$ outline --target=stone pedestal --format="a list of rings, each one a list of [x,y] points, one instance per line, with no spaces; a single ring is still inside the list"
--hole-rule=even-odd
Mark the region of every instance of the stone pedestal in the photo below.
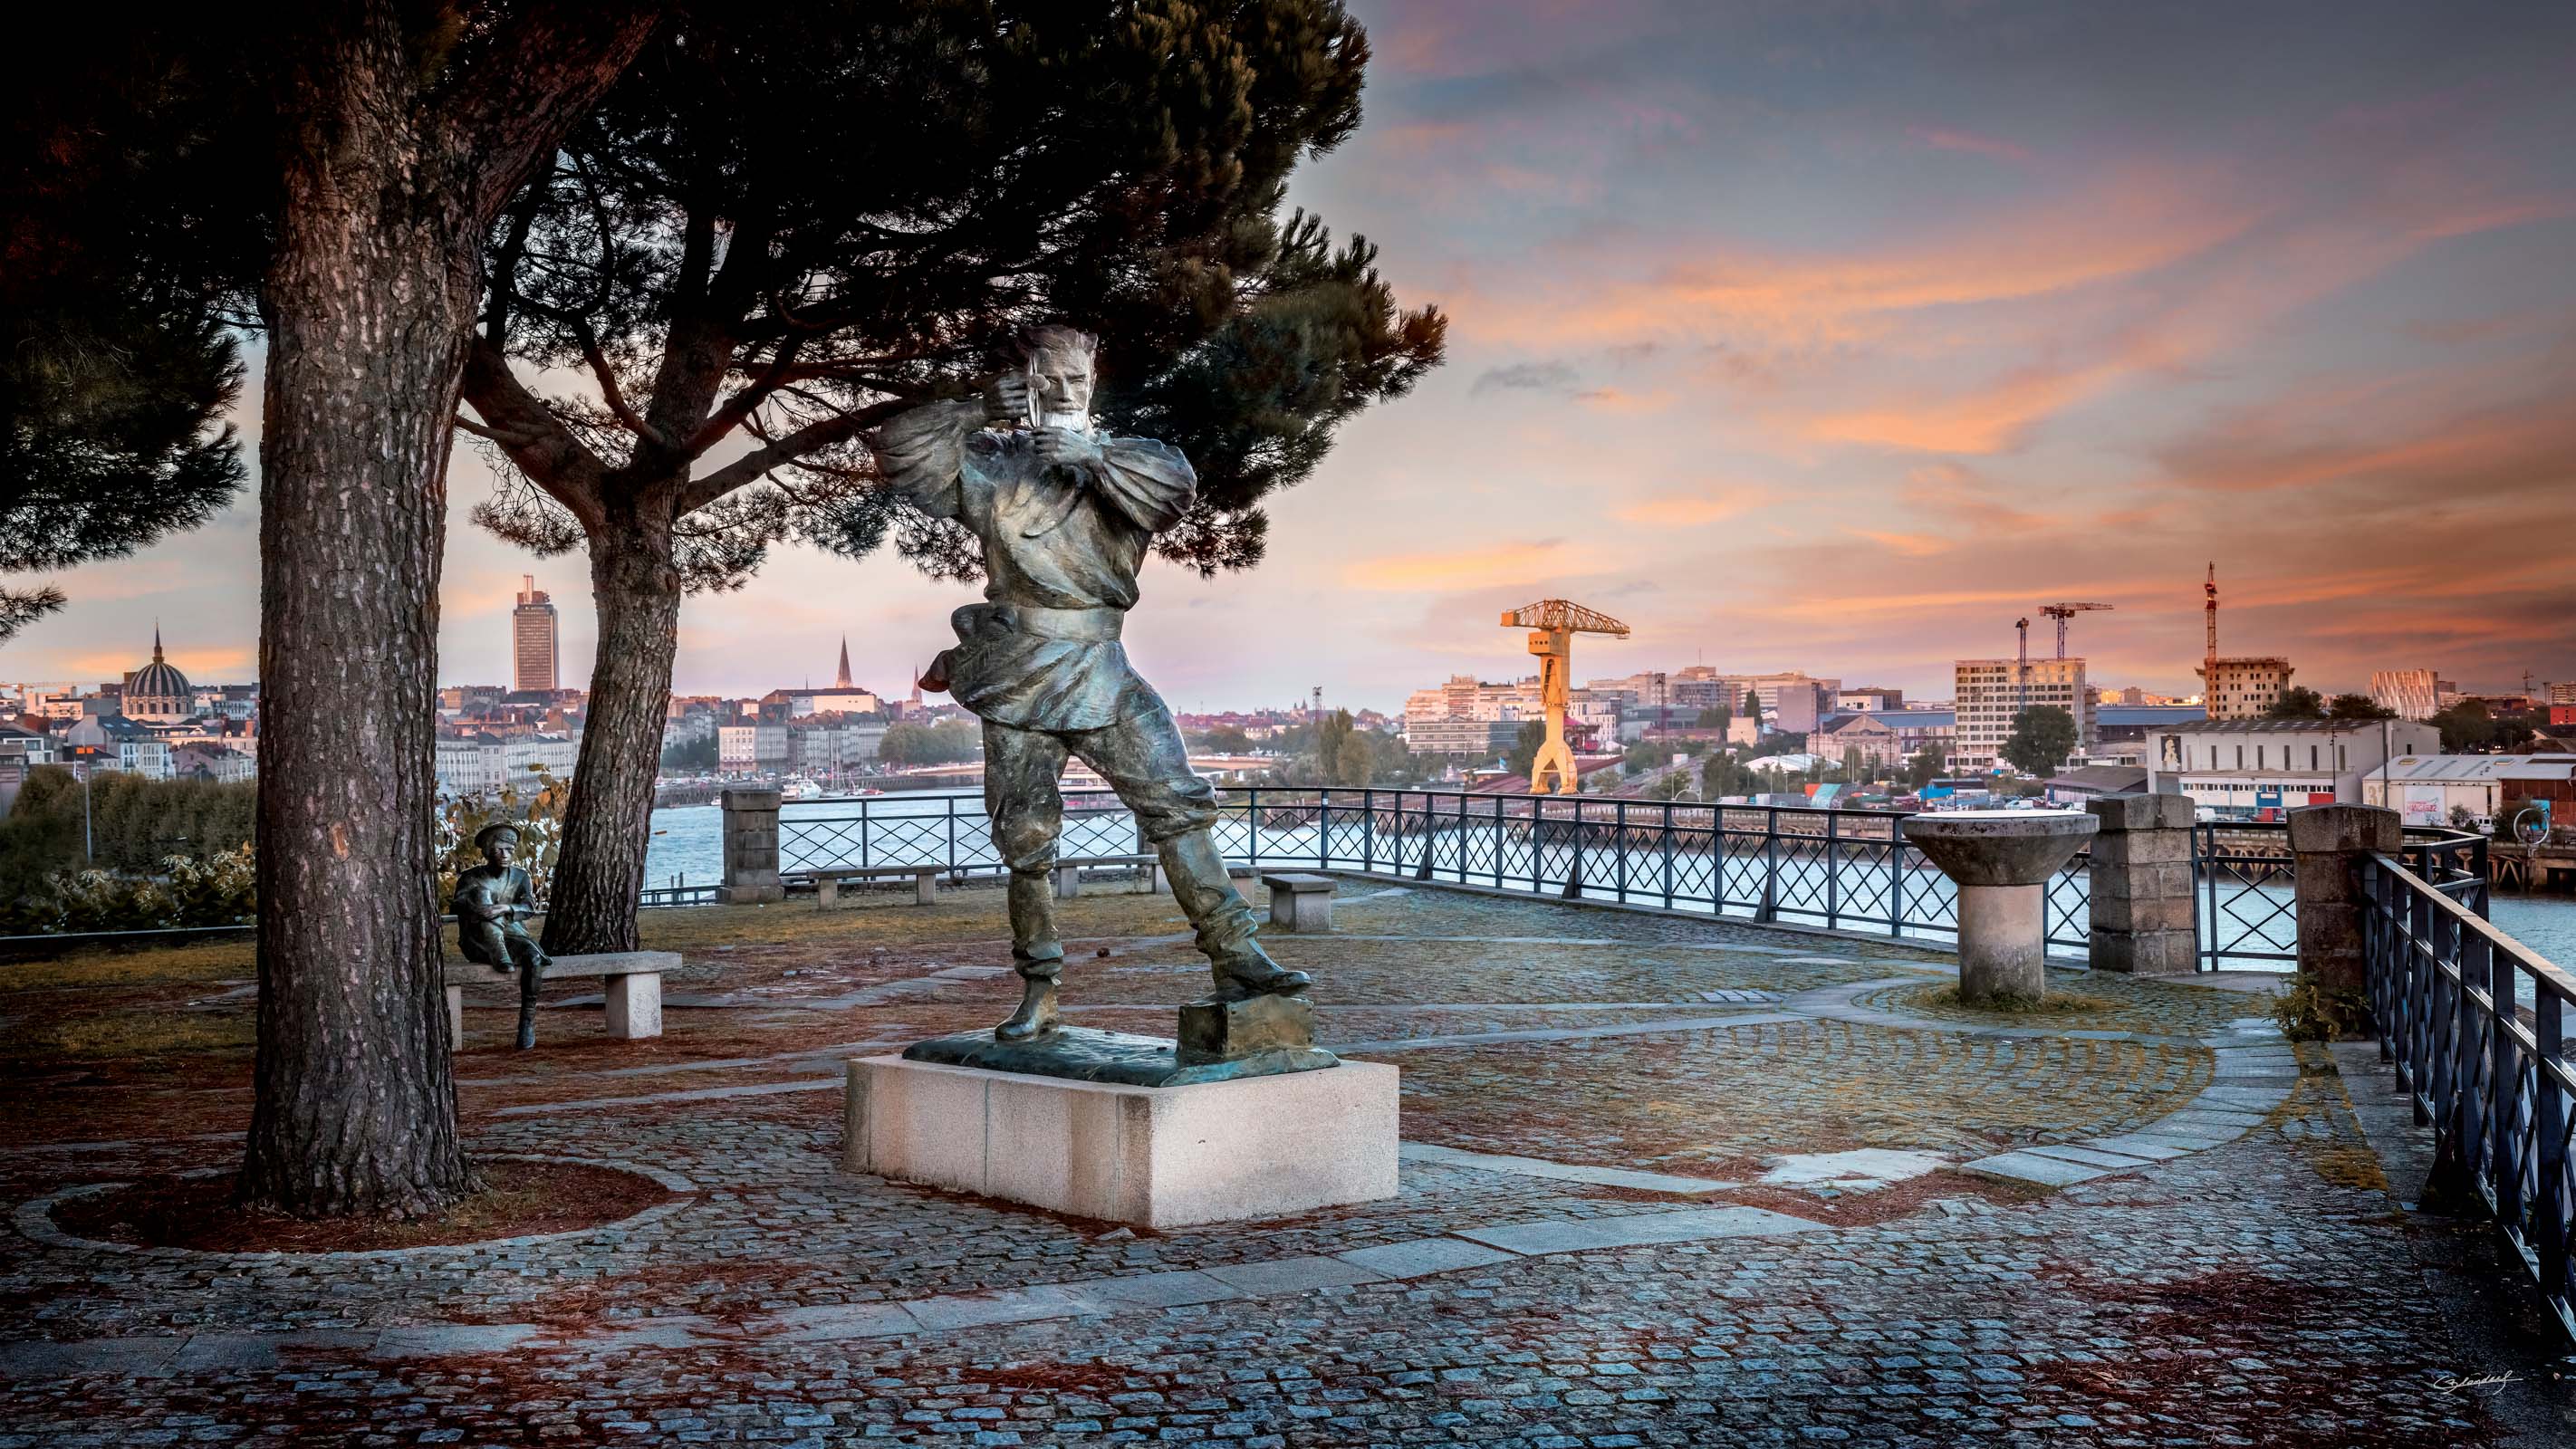
[[[2358,805],[2325,805],[2293,810],[2288,815],[2288,837],[2294,860],[2298,969],[2326,991],[2361,998],[2367,990],[2358,877],[2358,861],[2370,853],[2396,854],[2402,846],[2402,817],[2394,810]]]
[[[732,904],[774,903],[784,900],[784,888],[779,876],[779,816],[782,803],[781,791],[772,787],[726,787],[721,795],[723,876],[718,895],[721,902]]]
[[[2157,976],[2192,974],[2198,970],[2199,952],[2192,852],[2193,800],[2182,795],[2139,795],[2092,801],[2086,807],[2100,827],[2091,847],[2089,898],[2091,969]]]
[[[1160,1228],[1298,1214],[1323,1207],[1391,1198],[1397,1193],[1398,1070],[1383,1064],[1348,1062],[1317,1070],[1160,1088],[1082,1081],[879,1056],[848,1062],[845,1169],[1023,1203],[1056,1212]]]
[[[2094,817],[2066,812],[1997,810],[1910,816],[1902,822],[1903,833],[1958,885],[1960,996],[1967,1003],[2036,1002],[2044,995],[2046,950],[2046,890],[2052,878],[2099,827]]]

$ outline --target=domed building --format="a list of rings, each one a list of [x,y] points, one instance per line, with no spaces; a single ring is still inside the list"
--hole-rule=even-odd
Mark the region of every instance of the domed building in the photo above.
[[[160,635],[156,626],[152,660],[148,665],[125,676],[121,700],[124,717],[141,723],[180,723],[195,717],[198,712],[191,684],[182,672],[165,661]]]

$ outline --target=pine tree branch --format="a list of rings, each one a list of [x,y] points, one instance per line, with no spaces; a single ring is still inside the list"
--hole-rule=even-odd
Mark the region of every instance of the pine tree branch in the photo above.
[[[908,400],[896,399],[826,418],[807,426],[683,486],[679,493],[678,512],[684,514],[701,508],[739,487],[754,483],[774,469],[795,463],[809,454],[844,443],[888,417],[912,405]]]
[[[496,218],[530,172],[624,72],[662,18],[667,6],[652,3],[602,4],[581,0],[535,0],[512,9],[442,102],[439,120],[452,154],[464,160],[472,190],[470,215],[478,229]]]
[[[469,431],[493,441],[529,480],[568,510],[590,531],[606,527],[603,497],[607,470],[603,462],[511,372],[506,356],[493,342],[477,337],[469,351],[463,379],[463,396],[483,418],[482,425],[468,425]]]

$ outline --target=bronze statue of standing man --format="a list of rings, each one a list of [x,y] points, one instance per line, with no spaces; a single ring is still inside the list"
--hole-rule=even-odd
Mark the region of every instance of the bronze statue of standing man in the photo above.
[[[467,960],[490,966],[500,975],[519,974],[520,1009],[516,1046],[524,1050],[535,1045],[534,1022],[538,985],[549,959],[523,922],[538,909],[529,872],[513,863],[520,832],[507,823],[484,826],[474,838],[487,863],[459,872],[451,906],[459,924],[459,948]]]
[[[1026,372],[1003,374],[979,398],[927,404],[894,417],[871,442],[890,486],[926,514],[957,520],[979,537],[987,580],[984,602],[954,612],[957,647],[943,652],[920,683],[947,691],[983,721],[985,797],[996,847],[1009,870],[1008,904],[1023,1001],[994,1034],[1004,1042],[1032,1038],[1055,1027],[1063,953],[1053,916],[1051,879],[1063,810],[1058,780],[1069,754],[1094,769],[1137,816],[1210,963],[1219,999],[1297,994],[1310,984],[1306,974],[1281,968],[1259,945],[1249,907],[1231,883],[1209,831],[1217,816],[1213,787],[1190,771],[1182,738],[1164,701],[1132,668],[1119,641],[1124,615],[1138,600],[1137,574],[1155,534],[1178,521],[1193,499],[1196,474],[1178,450],[1157,441],[1096,435],[1090,419],[1096,339],[1068,327],[1048,326],[1030,333]]]

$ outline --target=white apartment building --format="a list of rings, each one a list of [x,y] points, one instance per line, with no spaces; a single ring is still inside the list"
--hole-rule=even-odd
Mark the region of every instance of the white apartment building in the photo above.
[[[2284,695],[2294,671],[2288,659],[2276,655],[2216,658],[2214,674],[2209,663],[2195,669],[2203,678],[2203,705],[2209,720],[2260,719]]]
[[[2093,705],[2087,685],[2084,658],[2032,659],[2025,666],[2010,658],[1957,660],[1954,666],[1956,704],[1951,759],[1954,770],[1989,771],[1999,762],[2001,748],[2012,734],[2014,718],[2022,707],[2052,706],[2066,710],[2076,720],[2079,753],[2089,750],[2098,739]]]
[[[543,775],[562,782],[570,779],[578,766],[579,737],[543,734],[499,735],[479,733],[438,738],[433,766],[441,793],[457,796],[479,796],[512,786],[528,791],[539,787]]]
[[[2389,755],[2429,755],[2439,751],[2439,729],[2420,721],[2212,720],[2161,732],[2148,763],[2150,792],[2185,794],[2218,819],[2279,819],[2282,812],[2315,804],[2363,803],[2362,780],[2374,774]]]
[[[2370,691],[2373,701],[2405,720],[2427,720],[2457,699],[2456,683],[2438,678],[2435,671],[2427,669],[2373,671]]]
[[[722,772],[744,774],[785,769],[789,760],[788,726],[783,723],[755,722],[721,725],[718,729],[719,767]]]

